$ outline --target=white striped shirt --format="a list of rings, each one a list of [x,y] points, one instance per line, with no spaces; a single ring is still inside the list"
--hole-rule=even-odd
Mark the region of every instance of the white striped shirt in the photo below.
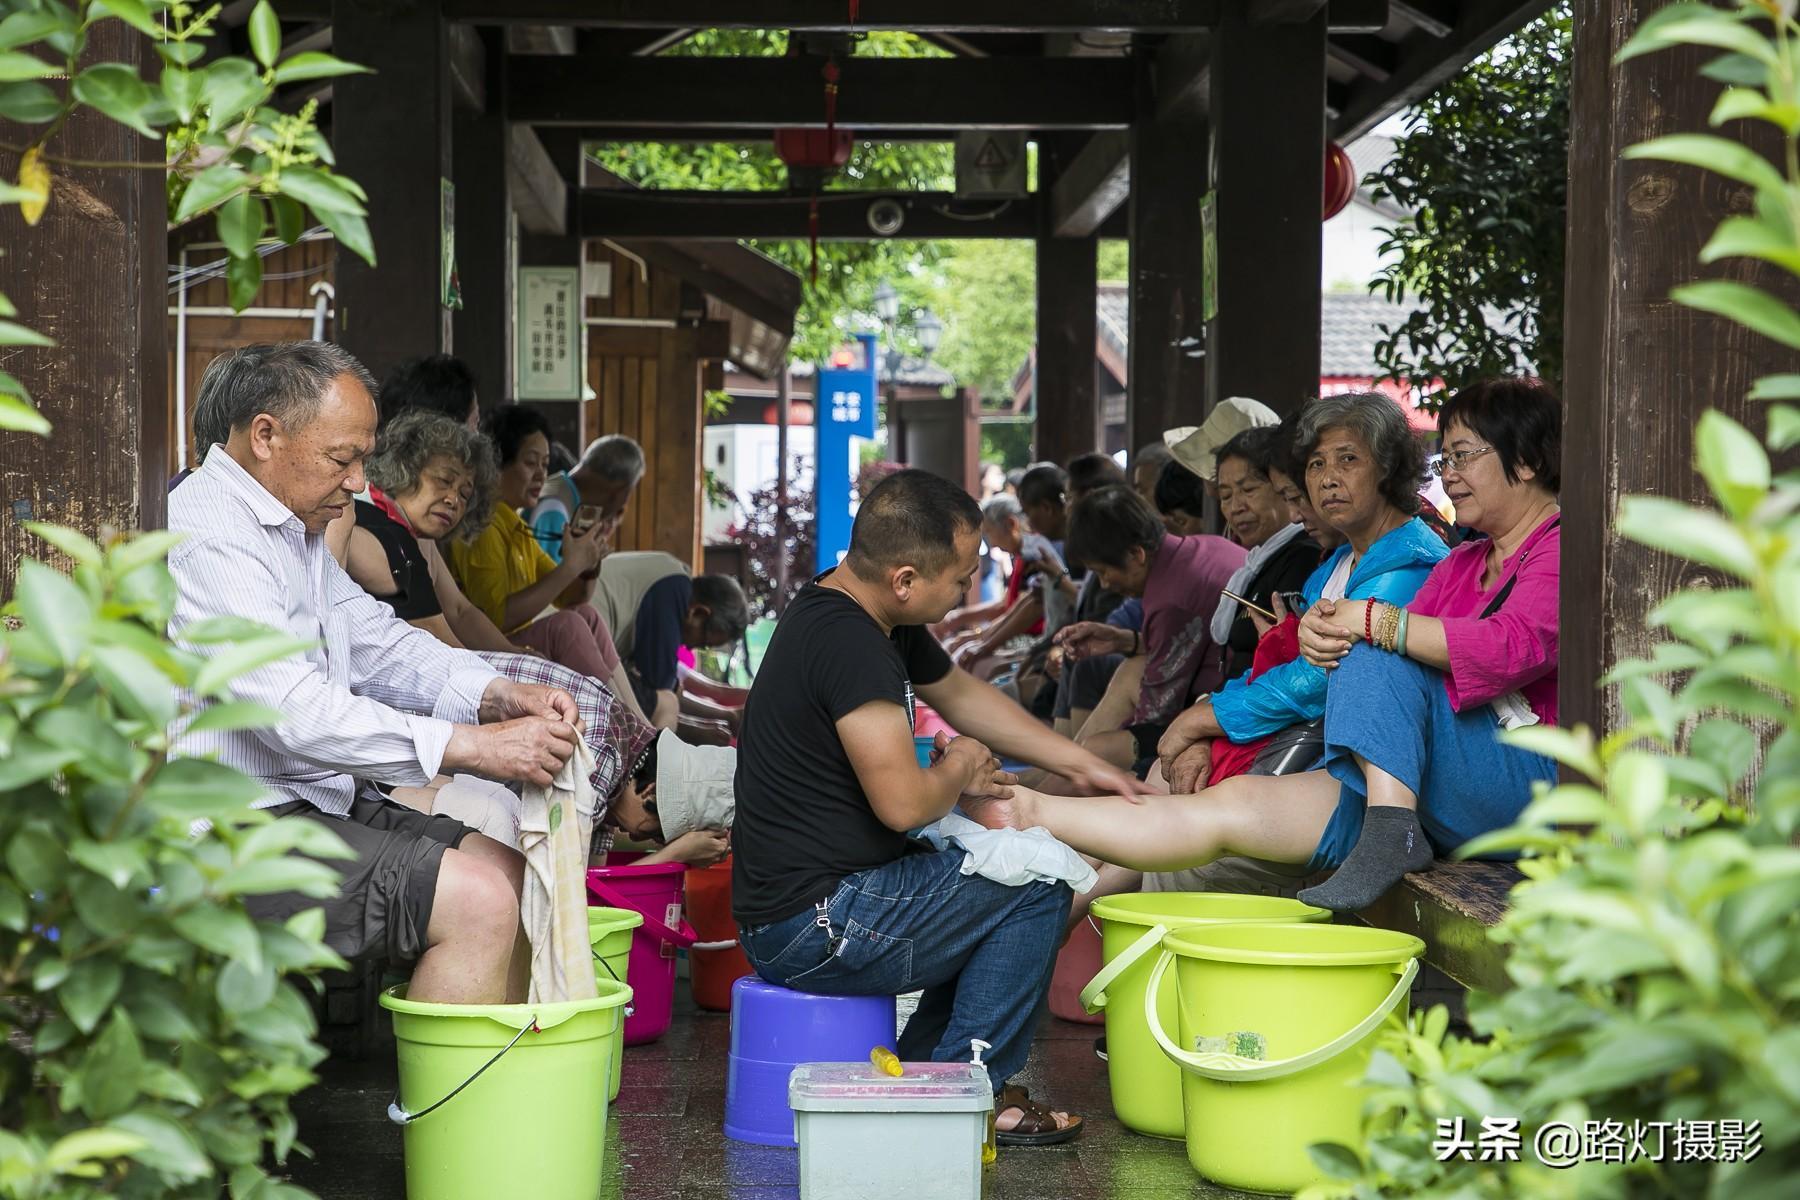
[[[215,757],[263,783],[269,791],[257,808],[303,800],[334,816],[348,813],[361,780],[421,787],[437,774],[455,723],[475,724],[482,694],[499,673],[474,654],[449,647],[399,618],[355,583],[331,556],[322,535],[308,535],[301,521],[220,447],[213,447],[202,466],[177,486],[169,498],[169,527],[188,536],[170,553],[169,563],[179,592],[170,637],[195,622],[214,617],[243,617],[321,644],[307,653],[257,668],[230,683],[231,698],[264,704],[285,714],[276,728],[199,734],[182,738],[179,755]],[[218,651],[216,644],[189,647],[202,655]]]

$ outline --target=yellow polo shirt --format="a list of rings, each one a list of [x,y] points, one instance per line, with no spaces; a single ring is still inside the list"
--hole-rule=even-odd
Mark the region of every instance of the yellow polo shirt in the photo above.
[[[495,516],[483,533],[473,543],[455,542],[449,545],[447,557],[452,572],[467,598],[487,615],[502,631],[511,634],[531,622],[522,622],[509,627],[505,620],[506,602],[511,595],[534,584],[557,567],[517,511],[505,503],[497,505]]]

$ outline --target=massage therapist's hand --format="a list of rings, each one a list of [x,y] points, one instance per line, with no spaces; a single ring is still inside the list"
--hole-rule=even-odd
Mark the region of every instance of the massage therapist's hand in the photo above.
[[[1073,624],[1058,632],[1054,639],[1055,644],[1063,648],[1068,661],[1073,662],[1108,653],[1129,653],[1137,639],[1132,631],[1099,622],[1086,621]]]
[[[501,676],[489,684],[481,700],[478,719],[484,724],[500,722],[522,717],[539,717],[562,721],[573,726],[578,734],[583,730],[576,701],[565,691],[544,685],[517,682]]]
[[[441,769],[446,772],[464,772],[497,781],[518,781],[542,787],[550,786],[579,743],[580,735],[575,725],[562,719],[542,716],[527,716],[478,726],[456,725],[443,757]]]
[[[1356,600],[1335,601],[1320,599],[1301,619],[1299,630],[1299,645],[1302,656],[1314,665],[1329,670],[1348,652],[1355,641],[1361,637],[1368,602]]]
[[[1080,757],[1059,766],[1056,772],[1073,785],[1078,794],[1098,796],[1120,795],[1138,805],[1143,802],[1141,797],[1149,792],[1147,786],[1130,771],[1116,767],[1088,751],[1079,750]]]
[[[999,759],[983,744],[972,737],[951,735],[941,729],[935,737],[932,758],[932,767],[947,766],[964,772],[965,782],[959,790],[963,795],[976,796],[992,793],[994,775],[1001,774]]]

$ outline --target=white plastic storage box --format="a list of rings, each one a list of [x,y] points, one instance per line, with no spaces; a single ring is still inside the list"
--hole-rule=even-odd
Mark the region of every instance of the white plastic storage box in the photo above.
[[[884,1075],[867,1063],[814,1063],[797,1066],[790,1077],[789,1096],[798,1138],[801,1200],[978,1200],[981,1192],[982,1148],[994,1101],[986,1068],[972,1063],[905,1063],[902,1077]]]

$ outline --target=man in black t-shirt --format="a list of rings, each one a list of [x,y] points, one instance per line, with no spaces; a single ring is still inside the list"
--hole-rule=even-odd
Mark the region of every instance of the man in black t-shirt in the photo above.
[[[845,564],[813,581],[788,605],[761,664],[746,706],[740,739],[734,843],[734,908],[745,953],[763,979],[804,991],[828,994],[897,994],[923,988],[924,994],[898,1045],[902,1060],[967,1061],[972,1038],[991,1043],[990,1074],[997,1088],[1025,1064],[1069,911],[1070,893],[1060,882],[1009,887],[962,871],[963,850],[936,851],[907,833],[943,818],[962,796],[1005,795],[1009,781],[988,747],[1070,778],[1093,792],[1138,791],[1135,780],[1040,724],[994,689],[956,668],[923,626],[942,619],[965,593],[979,565],[980,511],[957,486],[923,471],[907,470],[884,480],[860,506]],[[1047,1109],[1017,1088],[1005,1088],[996,1104],[996,1126],[1003,1144],[1030,1145],[1067,1141],[1079,1133],[1081,1119]],[[963,737],[941,736],[930,767],[919,766],[913,738],[914,696],[925,698]]]

